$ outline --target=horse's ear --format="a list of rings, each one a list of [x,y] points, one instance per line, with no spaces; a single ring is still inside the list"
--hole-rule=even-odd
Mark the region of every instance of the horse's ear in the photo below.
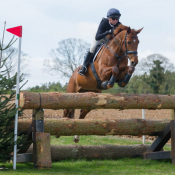
[[[128,27],[127,32],[127,34],[130,34],[131,33],[131,29],[132,28]]]
[[[140,28],[142,29],[136,30],[136,34],[139,34],[142,30],[144,28]]]

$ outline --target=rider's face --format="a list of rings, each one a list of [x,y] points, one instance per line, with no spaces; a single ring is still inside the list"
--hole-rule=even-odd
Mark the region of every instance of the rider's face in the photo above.
[[[108,18],[110,23],[110,24],[115,25],[117,24],[118,20],[118,18]]]

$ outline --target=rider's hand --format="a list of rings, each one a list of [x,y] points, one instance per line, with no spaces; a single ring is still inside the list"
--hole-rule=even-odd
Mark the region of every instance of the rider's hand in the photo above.
[[[108,33],[108,34],[112,34],[114,30],[114,28],[113,28],[109,30]]]

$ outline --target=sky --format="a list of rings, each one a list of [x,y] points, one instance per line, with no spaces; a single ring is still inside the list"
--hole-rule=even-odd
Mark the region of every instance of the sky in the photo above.
[[[91,43],[93,35],[97,30],[99,24],[102,18],[106,17],[107,11],[111,8],[115,8],[119,10],[121,14],[120,22],[124,25],[129,26],[132,28],[137,29],[144,27],[140,34],[138,36],[140,41],[138,49],[138,55],[139,61],[151,54],[158,53],[167,57],[175,66],[175,24],[174,20],[175,14],[175,1],[173,0],[119,0],[61,0],[0,0],[0,39],[2,39],[3,28],[4,26],[4,21],[6,21],[6,28],[9,28],[22,25],[23,29],[22,44],[22,51],[29,55],[28,60],[29,67],[27,69],[31,77],[27,77],[28,82],[24,87],[24,89],[45,83],[52,82],[58,82],[58,81],[64,85],[68,80],[59,76],[52,76],[47,72],[44,71],[43,62],[46,59],[51,59],[50,53],[52,49],[56,48],[59,41],[69,38],[83,39],[85,42]],[[5,31],[5,38],[4,42],[6,45],[13,35]],[[12,46],[18,48],[18,41]]]

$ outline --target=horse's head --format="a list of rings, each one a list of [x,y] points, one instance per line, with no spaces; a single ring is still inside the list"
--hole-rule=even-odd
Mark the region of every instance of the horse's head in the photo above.
[[[129,26],[126,32],[125,31],[125,36],[123,41],[122,43],[122,47],[125,51],[125,53],[130,61],[130,65],[132,66],[136,66],[138,62],[137,50],[139,42],[137,35],[140,33],[143,28],[142,28],[138,30],[130,29],[130,28]]]

